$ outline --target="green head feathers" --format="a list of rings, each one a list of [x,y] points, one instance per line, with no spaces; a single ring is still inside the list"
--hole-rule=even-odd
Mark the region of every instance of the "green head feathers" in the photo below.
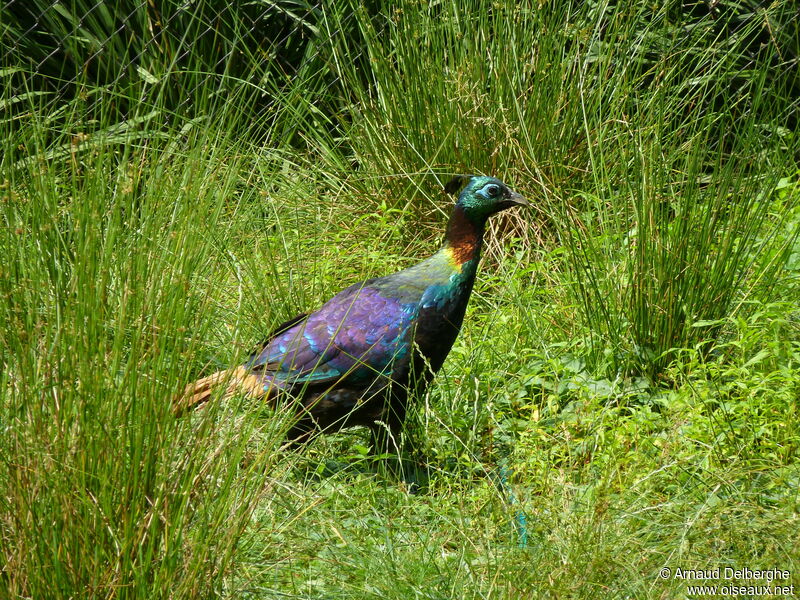
[[[528,206],[529,204],[521,195],[511,189],[500,180],[492,177],[482,176],[468,176],[463,175],[453,178],[445,187],[446,192],[454,194],[460,189],[457,205],[462,207],[466,216],[474,222],[482,221],[497,212],[516,205]]]

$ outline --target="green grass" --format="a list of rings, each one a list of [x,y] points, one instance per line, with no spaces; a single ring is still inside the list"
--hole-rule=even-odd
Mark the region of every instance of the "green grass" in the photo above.
[[[685,598],[690,582],[658,576],[662,569],[785,569],[800,590],[800,367],[797,123],[796,24],[789,1],[755,9],[748,1],[714,15],[636,2],[625,10],[608,3],[483,4],[463,3],[400,3],[388,14],[364,5],[312,7],[295,1],[223,11],[201,1],[191,13],[165,3],[160,12],[132,2],[124,30],[138,35],[112,37],[120,18],[77,2],[39,18],[37,34],[18,44],[30,22],[18,4],[2,8],[0,126],[0,598]],[[282,448],[285,419],[270,409],[238,398],[177,419],[169,406],[184,385],[203,373],[237,362],[279,322],[318,305],[347,284],[411,265],[436,248],[452,200],[439,190],[447,175],[480,171],[501,176],[536,205],[494,222],[464,329],[438,378],[409,417],[408,435],[429,461],[425,470],[370,457],[366,432],[356,429],[316,440],[301,453]]]

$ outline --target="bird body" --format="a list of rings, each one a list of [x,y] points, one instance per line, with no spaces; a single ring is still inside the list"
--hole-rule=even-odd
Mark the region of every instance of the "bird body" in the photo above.
[[[428,259],[396,273],[350,285],[312,314],[298,316],[280,326],[243,366],[213,374],[188,386],[180,406],[194,406],[208,399],[217,385],[226,384],[227,395],[239,392],[268,399],[286,391],[298,418],[287,437],[300,442],[318,430],[330,431],[353,425],[367,425],[380,437],[384,433],[396,434],[404,419],[408,398],[423,391],[434,374],[440,369],[460,330],[478,267],[486,219],[494,213],[514,205],[527,205],[526,201],[498,180],[487,176],[455,179],[447,189],[466,182],[449,222],[442,248]]]

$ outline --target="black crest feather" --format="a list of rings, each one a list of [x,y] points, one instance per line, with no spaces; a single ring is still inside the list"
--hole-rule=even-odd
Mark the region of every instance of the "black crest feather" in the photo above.
[[[457,175],[447,183],[444,187],[445,191],[450,194],[458,194],[466,183],[467,183],[472,176],[470,175]]]

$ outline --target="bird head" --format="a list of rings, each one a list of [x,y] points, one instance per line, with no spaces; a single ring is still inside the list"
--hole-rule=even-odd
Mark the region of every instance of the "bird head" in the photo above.
[[[486,176],[462,176],[454,177],[445,187],[446,191],[453,194],[460,190],[458,197],[457,205],[462,207],[466,216],[471,220],[475,222],[484,220],[495,213],[514,206],[529,206],[529,202],[525,198],[498,179]]]

